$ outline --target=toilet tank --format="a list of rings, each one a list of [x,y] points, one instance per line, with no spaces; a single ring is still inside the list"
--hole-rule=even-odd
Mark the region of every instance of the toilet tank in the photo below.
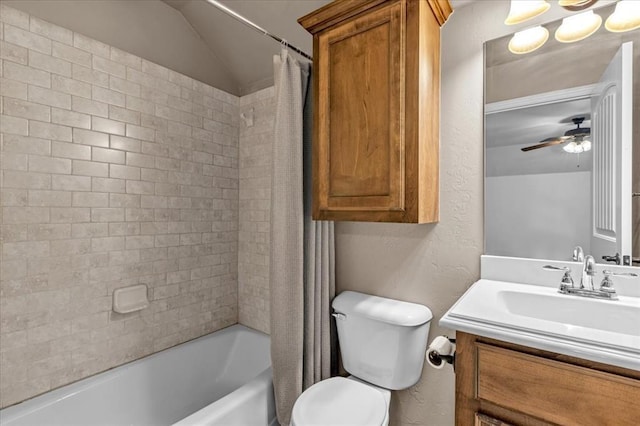
[[[342,360],[345,370],[354,376],[378,386],[393,390],[403,389],[414,385],[420,378],[425,357],[429,329],[432,316],[430,309],[423,305],[384,298],[351,291],[344,291],[334,299],[332,305],[336,322]]]

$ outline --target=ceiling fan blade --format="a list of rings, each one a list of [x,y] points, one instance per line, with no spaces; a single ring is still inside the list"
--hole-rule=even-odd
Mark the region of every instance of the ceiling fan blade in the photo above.
[[[569,139],[574,138],[571,136],[563,136],[559,137],[553,137],[547,138],[539,142],[539,143],[543,143],[555,141],[559,140],[565,142],[563,141],[567,141]]]
[[[550,139],[546,139],[535,145],[530,146],[522,148],[520,149],[525,152],[541,148],[557,145],[562,144],[566,142],[567,138],[548,138]]]

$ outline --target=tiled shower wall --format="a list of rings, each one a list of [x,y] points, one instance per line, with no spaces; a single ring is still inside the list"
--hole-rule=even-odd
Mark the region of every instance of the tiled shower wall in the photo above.
[[[235,323],[238,318],[238,98],[147,61],[0,4],[2,172],[2,258],[0,296],[0,406],[6,406],[48,390]],[[142,312],[124,315],[111,312],[111,295],[114,288],[146,283],[151,304]],[[265,222],[262,187],[255,183],[255,216],[249,215],[256,232],[240,233],[253,241],[247,264],[257,270],[265,266],[262,257]],[[264,297],[261,280],[258,290],[242,289],[252,296],[250,306],[265,309],[253,295]],[[266,319],[261,310],[256,328]]]
[[[269,265],[270,201],[271,168],[272,162],[273,128],[275,117],[274,87],[271,87],[241,98],[239,108],[245,119],[240,119],[240,148],[239,159],[240,163],[239,218],[238,288],[239,296],[239,319],[241,323],[269,334],[270,318]]]

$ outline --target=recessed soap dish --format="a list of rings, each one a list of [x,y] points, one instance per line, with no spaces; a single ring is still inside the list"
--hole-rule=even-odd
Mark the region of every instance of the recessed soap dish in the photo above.
[[[149,304],[147,296],[147,286],[143,284],[115,289],[113,293],[113,310],[114,312],[123,314],[138,311],[147,308]]]

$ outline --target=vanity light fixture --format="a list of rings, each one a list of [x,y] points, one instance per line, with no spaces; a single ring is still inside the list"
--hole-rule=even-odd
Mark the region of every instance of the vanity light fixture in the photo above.
[[[564,18],[560,27],[556,30],[555,35],[556,40],[563,43],[570,43],[582,40],[588,37],[598,30],[602,23],[602,19],[600,15],[594,13],[593,10],[592,10]]]
[[[578,11],[586,9],[594,4],[599,0],[559,0],[558,2],[559,6],[571,11]]]
[[[549,32],[545,27],[537,26],[515,33],[509,42],[508,47],[509,51],[515,54],[525,54],[534,51],[544,45],[549,37]]]
[[[622,32],[629,31],[640,28],[640,1],[636,0],[622,0],[617,3],[614,11],[605,22],[605,28],[612,32]]]
[[[568,153],[579,154],[585,152],[590,151],[592,146],[591,141],[585,138],[579,141],[572,141],[563,146],[563,150]]]
[[[507,25],[512,25],[520,23],[546,12],[551,6],[546,0],[511,0],[510,9],[509,13],[504,23]]]
[[[590,10],[574,15],[565,17],[555,33],[555,39],[562,43],[573,43],[584,39],[592,35],[600,28],[603,20],[601,16]],[[606,29],[612,32],[623,32],[640,29],[640,0],[619,0],[616,5],[615,10],[607,19],[605,23]],[[521,31],[515,32],[508,45],[509,51],[515,54],[524,54],[532,52],[544,45],[548,39],[548,30],[541,25]],[[505,21],[507,25],[518,24],[541,14],[550,9],[550,4],[545,0],[511,0],[509,15]],[[587,9],[599,0],[557,0],[560,6],[571,11],[578,11]]]

